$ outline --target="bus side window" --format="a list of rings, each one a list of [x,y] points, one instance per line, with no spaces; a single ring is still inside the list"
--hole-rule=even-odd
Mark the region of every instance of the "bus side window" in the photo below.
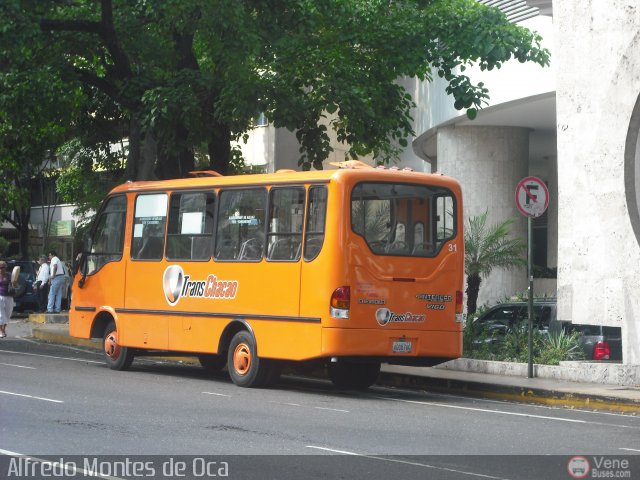
[[[161,260],[163,256],[167,209],[167,194],[146,194],[137,196],[134,217],[134,221],[133,236],[131,248],[131,257],[135,260]]]
[[[211,256],[213,241],[213,232],[215,197],[212,192],[186,192],[171,194],[168,225],[166,257],[173,260],[208,260]]]
[[[126,217],[127,204],[126,197],[122,196],[109,198],[104,208],[100,213],[96,221],[96,227],[94,231],[91,252],[88,252],[86,262],[81,266],[83,275],[90,275],[96,272],[107,263],[114,261],[119,261],[122,257],[124,246],[124,236]]]
[[[287,188],[273,188],[270,192],[270,207],[267,260],[298,261],[301,255],[303,216],[303,211],[305,192],[304,187],[291,187]]]
[[[220,205],[217,223],[215,260],[258,261],[262,259],[264,247],[265,215],[267,200],[266,189],[261,188],[238,190],[222,190],[219,199]]]
[[[315,186],[309,188],[309,192],[307,206],[307,217],[304,244],[304,261],[310,261],[315,259],[320,252],[324,239],[328,189],[324,186]]]

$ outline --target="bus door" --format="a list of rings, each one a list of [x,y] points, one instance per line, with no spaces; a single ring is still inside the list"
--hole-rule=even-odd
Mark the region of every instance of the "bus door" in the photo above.
[[[161,315],[162,310],[167,310],[168,298],[163,288],[163,278],[167,263],[163,262],[168,198],[168,193],[137,194],[134,201],[134,210],[130,251],[125,286],[125,308],[121,317],[120,337],[121,343],[127,346],[154,349],[168,349],[168,315]]]
[[[302,250],[302,237],[304,213],[305,191],[304,186],[271,187],[269,194],[269,215],[267,227],[266,252],[266,259],[268,266],[268,277],[263,279],[264,283],[274,282],[274,286],[269,289],[276,304],[274,314],[292,317],[300,316],[300,281]]]
[[[127,212],[127,197],[123,195],[117,195],[107,199],[96,219],[91,239],[91,245],[80,266],[80,274],[82,278],[82,288],[77,282],[73,290],[73,304],[78,316],[83,320],[89,316],[94,316],[96,310],[103,306],[107,306],[116,309],[124,305],[124,281],[126,273],[126,263],[123,259]]]

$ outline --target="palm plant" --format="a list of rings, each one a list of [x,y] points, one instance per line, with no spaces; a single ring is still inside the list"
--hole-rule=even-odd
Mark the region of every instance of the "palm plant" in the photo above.
[[[508,219],[492,226],[487,226],[488,210],[482,214],[468,219],[468,225],[465,232],[465,272],[467,276],[467,311],[468,315],[475,313],[477,306],[477,299],[482,279],[487,277],[494,268],[502,268],[509,269],[527,264],[524,254],[526,246],[523,240],[519,238],[510,238],[509,226],[513,223],[514,219]]]

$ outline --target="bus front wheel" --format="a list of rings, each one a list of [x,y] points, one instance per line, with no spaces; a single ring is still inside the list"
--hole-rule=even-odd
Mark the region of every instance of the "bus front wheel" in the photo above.
[[[134,357],[132,350],[126,347],[121,346],[118,342],[118,331],[117,333],[115,322],[111,321],[105,330],[103,338],[103,350],[106,363],[109,368],[113,370],[127,370],[132,364]]]
[[[251,334],[245,330],[236,333],[233,337],[230,343],[228,353],[227,364],[230,377],[234,384],[243,387],[258,387],[262,386],[270,380],[270,365],[267,361],[258,357],[256,344],[255,340]]]
[[[345,388],[366,389],[375,383],[379,375],[380,369],[380,363],[361,363],[339,362],[329,364],[329,376],[332,382],[336,387]]]

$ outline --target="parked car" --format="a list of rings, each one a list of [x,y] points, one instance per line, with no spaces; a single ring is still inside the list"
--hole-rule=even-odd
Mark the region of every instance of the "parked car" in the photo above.
[[[621,329],[617,327],[608,327],[573,323],[557,320],[556,300],[552,299],[534,300],[533,311],[534,317],[533,326],[544,334],[558,333],[562,330],[568,333],[579,332],[580,340],[586,358],[592,360],[622,360],[622,350]],[[495,305],[478,317],[473,323],[474,342],[493,343],[498,341],[517,326],[528,320],[528,302],[508,302]]]
[[[36,280],[38,264],[35,262],[27,260],[14,260],[10,259],[6,260],[9,272],[13,271],[15,265],[21,268],[18,284],[17,294],[14,298],[15,303],[14,310],[20,312],[33,311],[37,311],[39,306],[38,301],[37,294],[33,286]]]

